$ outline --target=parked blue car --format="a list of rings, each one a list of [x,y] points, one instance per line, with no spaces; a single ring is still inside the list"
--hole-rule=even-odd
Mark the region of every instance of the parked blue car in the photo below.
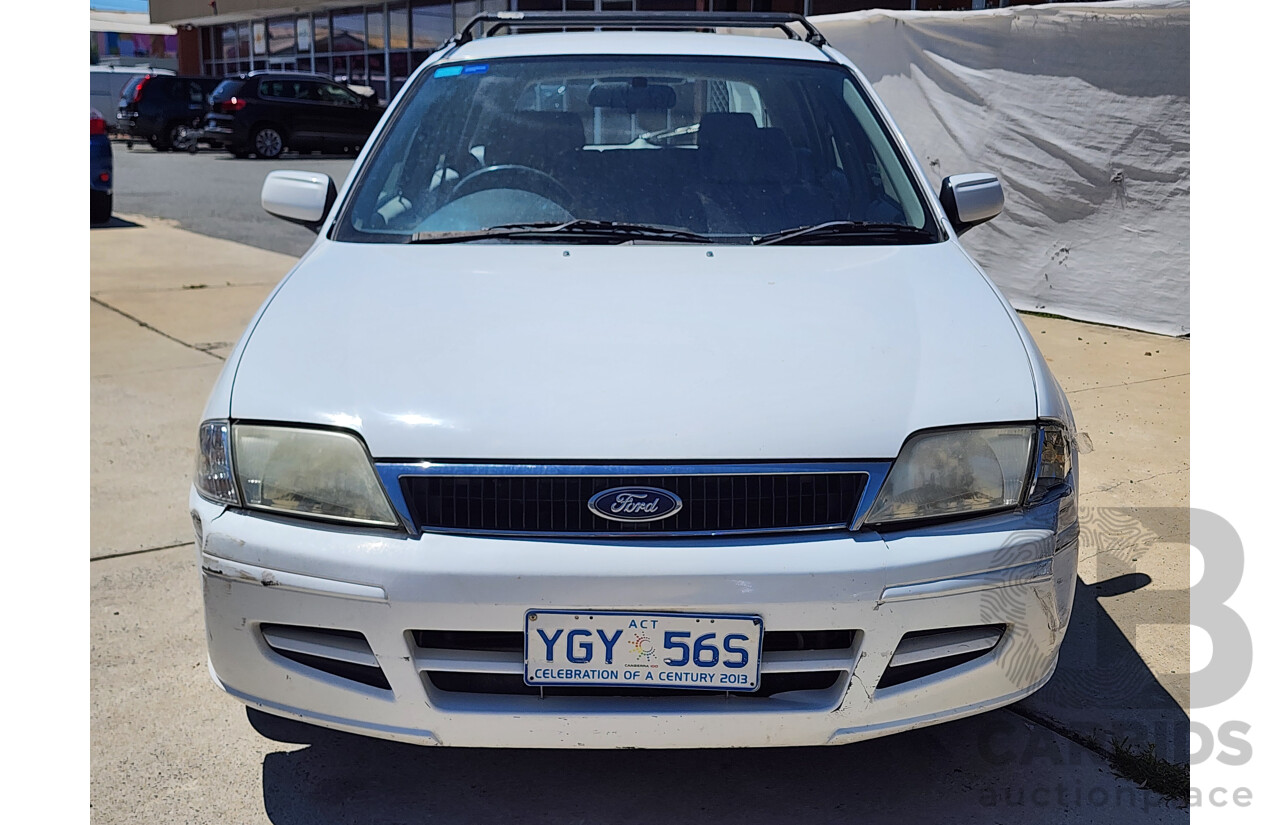
[[[91,174],[90,219],[91,224],[105,223],[110,219],[112,210],[113,190],[113,162],[110,141],[107,135],[105,120],[97,110],[91,108]]]

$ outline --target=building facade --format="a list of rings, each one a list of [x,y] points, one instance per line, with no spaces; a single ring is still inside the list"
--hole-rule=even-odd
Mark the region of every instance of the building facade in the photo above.
[[[282,7],[272,0],[150,0],[151,21],[176,26],[183,39],[182,65],[213,77],[261,69],[315,71],[349,83],[371,87],[383,101],[397,93],[413,69],[479,12],[512,10],[533,11],[774,11],[816,15],[868,9],[966,10],[1010,5],[1010,0],[417,0],[356,4],[326,0],[306,0]],[[1022,5],[1036,0],[1018,0]]]

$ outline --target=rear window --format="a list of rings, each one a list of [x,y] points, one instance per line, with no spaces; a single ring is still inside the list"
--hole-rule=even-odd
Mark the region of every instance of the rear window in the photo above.
[[[230,98],[239,94],[245,84],[244,80],[236,79],[227,79],[220,82],[210,95],[210,100],[214,102],[219,102],[229,100]]]
[[[141,75],[130,78],[126,83],[121,93],[121,98],[127,101],[132,100],[137,90],[147,79],[146,75]]]

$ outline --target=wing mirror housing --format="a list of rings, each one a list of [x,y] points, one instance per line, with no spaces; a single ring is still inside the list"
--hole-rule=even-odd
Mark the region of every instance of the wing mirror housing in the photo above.
[[[330,177],[322,173],[286,170],[277,170],[269,173],[264,181],[261,194],[262,207],[270,214],[288,221],[305,226],[317,233],[337,198],[336,186]]]
[[[939,197],[945,212],[957,234],[963,234],[973,227],[990,220],[1000,214],[1004,205],[1004,193],[998,178],[991,173],[970,173],[950,176],[943,180]]]

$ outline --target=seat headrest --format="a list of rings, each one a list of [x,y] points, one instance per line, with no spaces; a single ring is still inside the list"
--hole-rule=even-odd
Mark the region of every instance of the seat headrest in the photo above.
[[[542,168],[567,153],[581,148],[585,144],[584,129],[581,117],[571,112],[522,110],[503,114],[491,122],[485,136],[485,159],[488,164],[513,164]]]
[[[727,145],[737,144],[749,139],[756,129],[755,117],[748,113],[709,112],[703,114],[699,123],[697,143],[699,148],[718,149]]]
[[[751,184],[785,182],[794,179],[797,172],[796,155],[784,131],[776,127],[756,128],[754,118],[747,113],[709,113],[703,116],[699,130],[699,150],[707,180],[718,183]]]

